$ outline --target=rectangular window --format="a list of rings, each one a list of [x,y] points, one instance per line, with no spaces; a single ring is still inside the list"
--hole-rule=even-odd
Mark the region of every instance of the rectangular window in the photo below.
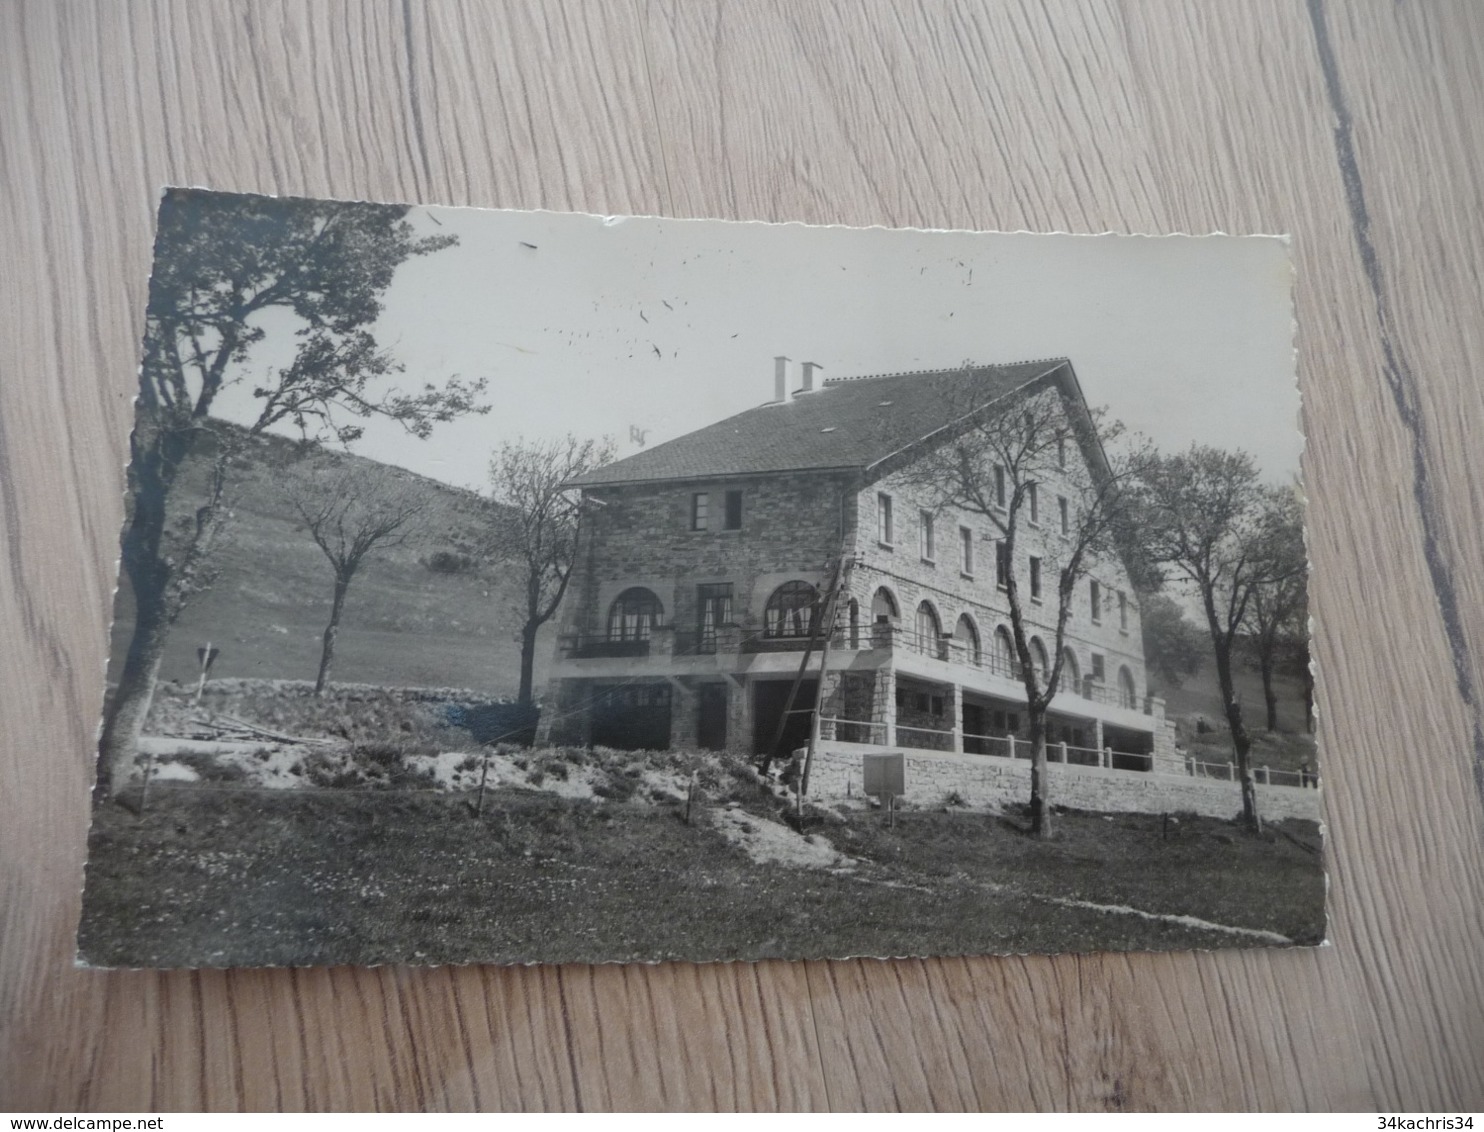
[[[1059,434],[1057,438],[1057,462],[1059,468],[1065,469],[1067,465],[1067,446],[1065,434]]]
[[[936,717],[941,717],[944,713],[944,697],[937,695],[931,696],[930,706],[931,714]]]
[[[1060,533],[1063,535],[1069,535],[1069,506],[1067,498],[1058,496],[1058,512]]]
[[[1008,589],[1010,572],[1010,559],[1007,544],[1003,541],[996,541],[996,584],[1001,589]]]
[[[1029,513],[1029,517],[1031,525],[1037,525],[1039,521],[1038,494],[1038,485],[1034,483],[1027,484],[1027,494]]]
[[[893,526],[892,499],[890,495],[881,492],[878,496],[878,538],[881,543],[889,546],[893,544]]]
[[[702,492],[692,494],[691,517],[691,530],[696,531],[708,530],[709,493]]]
[[[1122,591],[1118,591],[1117,597],[1118,601],[1119,621],[1121,631],[1127,632],[1128,628],[1128,604],[1126,594]]]
[[[995,505],[1002,510],[1006,507],[1007,489],[1006,468],[1001,465],[997,465],[994,470],[994,487]]]
[[[961,570],[963,574],[972,576],[974,571],[974,560],[973,553],[974,549],[973,534],[972,529],[965,527],[960,527],[961,555]]]
[[[935,561],[935,546],[934,517],[932,513],[923,510],[920,514],[920,554],[924,561],[931,562]]]
[[[730,490],[725,493],[725,500],[724,529],[731,531],[740,530],[742,525],[742,492],[738,490]]]
[[[1090,596],[1091,618],[1094,623],[1101,623],[1101,588],[1097,580],[1090,580]]]
[[[1029,565],[1030,591],[1033,600],[1040,600],[1042,592],[1041,577],[1041,558],[1036,556],[1029,556]]]
[[[717,633],[718,627],[732,623],[732,603],[733,587],[731,583],[719,583],[698,585],[698,651],[704,653],[716,652]]]
[[[1094,680],[1100,682],[1104,680],[1105,676],[1105,659],[1104,654],[1094,653],[1091,656],[1091,675]]]

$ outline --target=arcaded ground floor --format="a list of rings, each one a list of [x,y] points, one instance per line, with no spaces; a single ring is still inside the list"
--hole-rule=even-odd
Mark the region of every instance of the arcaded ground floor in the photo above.
[[[747,754],[784,753],[806,745],[818,703],[820,738],[830,741],[1019,758],[1029,753],[1029,720],[1023,702],[884,669],[829,671],[824,675],[822,704],[820,676],[797,679],[795,674],[738,675],[564,679],[555,681],[543,713],[541,742],[632,749],[697,748]],[[1087,702],[1088,714],[1054,711],[1048,714],[1048,739],[1062,762],[1152,770],[1163,718],[1149,716],[1146,730],[1102,718],[1095,703]]]

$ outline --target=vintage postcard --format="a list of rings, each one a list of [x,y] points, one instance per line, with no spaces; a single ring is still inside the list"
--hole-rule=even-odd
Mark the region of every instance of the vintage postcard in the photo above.
[[[1280,237],[995,234],[620,218],[275,198],[183,189],[164,193],[146,314],[79,949],[90,967],[163,967],[733,960],[1316,945],[1326,931],[1289,250]]]

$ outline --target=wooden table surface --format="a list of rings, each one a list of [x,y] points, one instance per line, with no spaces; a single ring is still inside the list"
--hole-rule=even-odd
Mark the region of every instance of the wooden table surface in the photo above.
[[[1474,0],[1128,3],[787,0],[329,2],[9,0],[0,7],[0,1057],[0,1109],[397,1108],[1330,1108],[1440,1110],[1484,1107],[1484,549],[1477,446],[1484,437],[1484,388],[1470,362],[1483,348],[1484,12]],[[1304,401],[1333,945],[1320,951],[748,965],[101,973],[71,968],[137,352],[158,190],[168,184],[321,196],[619,213],[1006,230],[1291,232],[1297,268],[1297,337]]]

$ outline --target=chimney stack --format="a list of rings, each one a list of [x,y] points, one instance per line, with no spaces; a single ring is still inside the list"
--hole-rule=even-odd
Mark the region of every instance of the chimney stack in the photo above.
[[[803,362],[801,366],[803,377],[800,393],[809,393],[814,391],[814,381],[813,376],[814,370],[824,368],[817,363],[811,362]]]
[[[775,402],[781,403],[786,401],[788,396],[787,387],[787,373],[789,359],[784,356],[775,356]]]

